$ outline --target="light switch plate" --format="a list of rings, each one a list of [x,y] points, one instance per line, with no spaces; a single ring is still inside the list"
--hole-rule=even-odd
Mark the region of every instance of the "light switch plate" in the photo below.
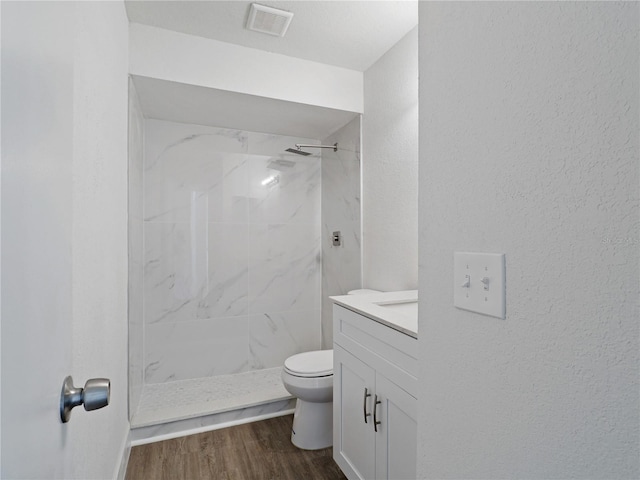
[[[454,306],[463,309],[503,319],[505,318],[505,292],[506,288],[505,281],[505,254],[499,254],[461,252],[454,252]]]

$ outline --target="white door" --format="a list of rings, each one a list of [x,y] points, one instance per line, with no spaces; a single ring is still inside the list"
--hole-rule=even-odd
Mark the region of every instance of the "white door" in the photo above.
[[[125,245],[116,258],[123,258],[126,272],[126,227],[114,226],[107,208],[99,213],[110,232],[93,231],[85,220],[81,207],[90,207],[101,193],[100,177],[91,186],[97,194],[76,198],[88,182],[81,169],[96,167],[93,153],[87,154],[81,141],[97,115],[109,136],[111,107],[99,103],[103,93],[89,73],[88,48],[106,53],[93,61],[106,67],[96,77],[111,82],[110,55],[100,44],[126,44],[126,19],[123,12],[124,39],[106,38],[89,25],[111,22],[111,12],[120,18],[120,10],[109,12],[111,2],[87,2],[87,7],[71,2],[2,2],[1,121],[2,158],[1,195],[1,394],[1,478],[112,478],[118,470],[127,430],[126,407],[126,359],[126,276],[106,280],[119,285],[123,298],[114,298],[99,280],[94,284],[86,279],[116,276],[123,266],[111,265],[103,270],[92,265],[90,252],[105,234]],[[82,387],[89,376],[112,378],[111,405],[104,409],[86,413],[81,407],[74,409],[69,424],[60,421],[59,406],[62,383],[66,375],[73,375],[76,386]],[[126,165],[126,93],[122,118],[124,159],[109,159]],[[111,248],[101,248],[101,260],[113,263]],[[114,197],[108,200],[118,202],[126,226],[126,201]],[[92,153],[99,151],[101,138],[91,138]],[[114,305],[125,305],[117,316],[110,313]],[[86,331],[91,329],[93,340],[78,343],[77,338],[89,338]],[[105,298],[94,302],[92,287]],[[126,193],[126,168],[120,181]],[[126,92],[126,70],[120,74]],[[104,179],[111,174],[107,167],[102,173]],[[89,37],[97,39],[94,43],[81,41]],[[108,316],[111,323],[95,319]],[[85,92],[94,87],[96,94]],[[93,102],[90,108],[81,102]]]
[[[374,479],[375,470],[375,436],[372,413],[375,384],[375,371],[369,366],[334,343],[334,439],[333,452],[334,458],[347,477],[351,479]]]
[[[22,18],[29,9],[17,4],[2,4],[2,12],[2,293],[2,478],[64,478],[65,446],[73,440],[62,426],[56,407],[64,377],[71,373],[72,337],[71,277],[73,122],[73,65],[66,53],[73,50],[73,31],[68,24],[74,13],[72,4],[40,4],[44,15],[33,18],[33,30],[25,28]],[[50,37],[48,42],[38,41],[41,35]]]
[[[377,373],[376,378],[376,393],[381,402],[376,412],[380,422],[376,439],[376,478],[386,480],[412,480],[416,478],[417,442],[417,399],[385,377]]]

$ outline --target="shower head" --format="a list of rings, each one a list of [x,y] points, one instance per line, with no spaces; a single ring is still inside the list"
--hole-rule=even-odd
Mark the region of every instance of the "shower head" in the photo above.
[[[295,144],[295,149],[291,148],[284,150],[288,152],[306,156],[311,155],[311,153],[306,152],[302,151],[302,148],[314,148],[327,149],[331,149],[336,153],[338,149],[338,144],[336,143],[332,145],[313,145],[299,144]]]
[[[310,154],[312,153],[303,151],[299,148],[295,149],[293,148],[289,148],[285,150],[287,152],[305,156],[307,156],[312,155]]]

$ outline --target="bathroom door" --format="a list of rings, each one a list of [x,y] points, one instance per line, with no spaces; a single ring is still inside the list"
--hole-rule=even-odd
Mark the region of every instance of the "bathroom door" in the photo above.
[[[72,51],[73,33],[68,24],[73,12],[71,4],[41,3],[42,15],[35,15],[29,24],[34,28],[25,29],[25,17],[33,11],[16,3],[2,2],[2,156],[1,245],[2,381],[1,418],[2,478],[65,478],[69,468],[72,445],[76,440],[73,424],[63,425],[57,412],[63,378],[72,373],[72,245],[73,63],[66,60],[65,49]],[[40,36],[50,35],[51,42],[38,41]]]
[[[56,413],[63,378],[71,373],[72,345],[71,250],[73,98],[70,86],[73,76],[73,65],[65,62],[59,49],[72,43],[72,32],[65,30],[69,7],[41,5],[51,14],[49,25],[40,22],[36,25],[59,41],[45,45],[33,39],[31,43],[26,41],[27,31],[21,34],[22,18],[29,10],[2,2],[2,185],[1,294],[2,316],[2,439],[2,477],[64,478],[67,447],[74,435],[62,425]],[[37,85],[37,77],[47,75],[51,80]]]
[[[91,286],[78,281],[78,272],[83,273],[94,263],[78,253],[87,252],[99,237],[107,232],[86,233],[85,224],[77,220],[82,198],[77,198],[78,185],[85,185],[87,180],[78,176],[78,122],[87,118],[77,119],[78,70],[76,69],[78,18],[74,2],[1,2],[0,9],[1,40],[1,478],[76,478],[89,476],[84,473],[91,467],[94,477],[112,477],[117,465],[113,465],[113,455],[102,455],[111,465],[101,465],[101,454],[110,453],[104,446],[116,442],[115,449],[122,449],[122,433],[119,439],[113,433],[115,402],[105,409],[87,412],[77,407],[71,414],[71,422],[63,424],[59,414],[60,391],[66,375],[73,375],[76,386],[82,386],[89,376],[111,376],[112,371],[98,371],[93,363],[107,357],[96,348],[87,348],[93,342],[74,342],[79,332],[85,332],[93,312],[88,308],[85,293]],[[105,291],[104,306],[95,301],[95,309],[103,308],[110,300]],[[100,338],[101,326],[95,325],[95,338]],[[86,167],[92,162],[85,156],[81,159]],[[112,348],[108,340],[104,341],[104,351]]]

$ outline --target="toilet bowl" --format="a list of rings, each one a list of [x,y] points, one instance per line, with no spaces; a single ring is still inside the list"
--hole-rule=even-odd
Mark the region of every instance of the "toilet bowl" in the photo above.
[[[310,450],[322,449],[332,445],[333,374],[333,350],[324,350],[301,353],[288,358],[285,362],[282,374],[283,383],[287,391],[297,398],[292,429],[291,440],[294,445],[301,449]]]
[[[287,391],[297,398],[292,429],[291,442],[300,449],[311,450],[326,448],[332,445],[333,439],[332,427],[333,401],[333,350],[323,350],[302,353],[291,356],[285,361],[282,373],[283,383]],[[347,292],[351,295],[379,293],[379,291],[367,289],[360,289]]]

